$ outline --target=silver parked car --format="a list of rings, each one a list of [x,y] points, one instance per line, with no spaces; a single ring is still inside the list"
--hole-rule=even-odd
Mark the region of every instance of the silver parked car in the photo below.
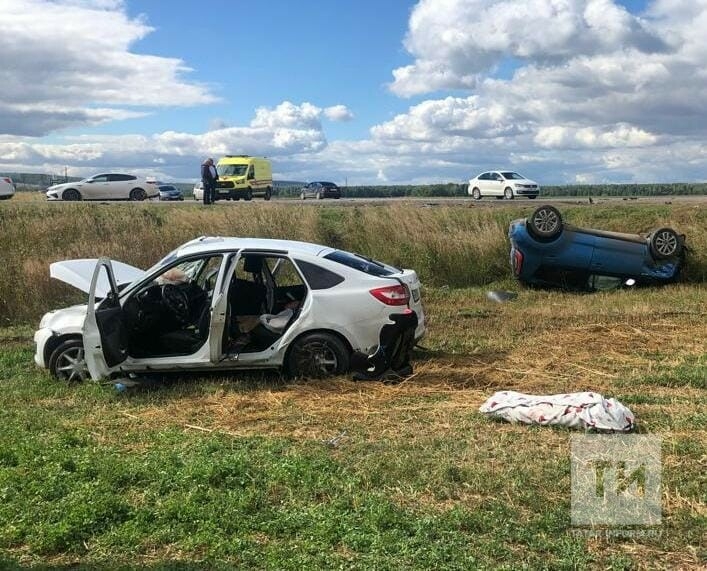
[[[8,199],[12,197],[15,193],[16,189],[15,185],[10,177],[0,177],[0,199]]]
[[[158,180],[128,174],[114,173],[105,173],[96,175],[77,182],[72,182],[54,185],[49,187],[45,193],[48,200],[76,201],[81,200],[123,200],[140,201],[159,196]]]

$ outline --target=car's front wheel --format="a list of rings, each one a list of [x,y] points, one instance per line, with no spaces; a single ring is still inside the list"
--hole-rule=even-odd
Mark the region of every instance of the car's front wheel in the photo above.
[[[67,201],[81,201],[81,195],[78,190],[74,189],[68,189],[62,193],[62,200]]]
[[[248,188],[245,195],[244,199],[247,201],[251,201],[253,197],[252,189],[250,188]]]
[[[480,189],[476,187],[474,188],[473,189],[471,195],[474,200],[480,200],[481,198],[481,196]]]
[[[504,191],[504,198],[510,200],[511,200],[514,198],[514,194],[512,188],[508,187],[506,187]]]
[[[286,360],[286,372],[293,377],[320,378],[342,374],[348,370],[350,361],[350,353],[344,342],[335,335],[324,332],[308,333],[294,341]]]
[[[665,259],[677,256],[682,252],[682,244],[680,238],[676,232],[669,228],[660,228],[652,233],[650,239],[650,247],[652,255],[657,259]]]
[[[59,344],[56,349],[52,352],[48,363],[48,367],[51,374],[58,379],[70,382],[81,382],[89,378],[90,376],[86,363],[82,340],[78,339],[68,339]]]
[[[548,240],[554,238],[559,235],[562,229],[562,218],[560,212],[554,207],[547,204],[536,209],[527,220],[527,227],[531,234],[537,238]]]
[[[269,201],[271,198],[272,194],[272,190],[269,186],[265,191],[264,200]]]
[[[132,189],[129,195],[129,199],[132,201],[142,201],[146,200],[147,196],[146,191],[141,188]]]

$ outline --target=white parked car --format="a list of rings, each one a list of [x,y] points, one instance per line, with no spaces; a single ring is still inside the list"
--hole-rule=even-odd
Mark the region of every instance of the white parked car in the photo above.
[[[485,171],[469,181],[468,190],[468,194],[478,201],[484,196],[493,196],[500,198],[512,199],[516,196],[526,197],[534,200],[538,196],[540,189],[538,183],[512,171]]]
[[[52,263],[49,274],[88,293],[88,303],[45,313],[34,338],[36,343],[35,362],[58,378],[71,381],[150,371],[187,371],[245,369],[282,369],[294,376],[328,376],[346,372],[356,351],[368,355],[377,349],[382,329],[403,314],[417,317],[405,333],[407,340],[418,340],[425,334],[425,320],[420,295],[420,285],[416,271],[396,268],[367,257],[310,243],[264,239],[201,237],[180,246],[147,271],[105,259],[75,260]]]
[[[198,201],[202,201],[203,199],[203,182],[198,182],[194,185],[193,190],[193,195],[194,199]]]
[[[0,199],[9,199],[15,194],[16,188],[11,178],[7,177],[0,177]]]
[[[158,180],[128,174],[112,173],[105,173],[96,175],[77,182],[72,182],[54,185],[49,187],[46,192],[47,200],[62,200],[66,201],[89,200],[124,200],[141,201],[159,195]]]

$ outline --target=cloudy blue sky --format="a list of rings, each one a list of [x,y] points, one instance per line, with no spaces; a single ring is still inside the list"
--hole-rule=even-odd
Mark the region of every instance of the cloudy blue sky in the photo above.
[[[106,170],[128,170],[169,180],[194,180],[203,157],[245,153],[271,157],[276,178],[293,180],[330,179],[351,184],[393,184],[461,181],[491,167],[513,168],[545,184],[574,183],[707,181],[707,0],[262,0],[258,2],[235,0],[1,0],[0,9],[0,172],[49,172],[83,176]]]

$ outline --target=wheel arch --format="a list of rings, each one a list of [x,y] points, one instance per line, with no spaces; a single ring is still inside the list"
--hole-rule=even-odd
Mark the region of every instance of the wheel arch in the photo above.
[[[346,336],[337,330],[324,328],[316,328],[312,329],[309,329],[300,333],[289,342],[283,358],[282,366],[286,367],[287,362],[292,349],[292,348],[298,340],[305,336],[316,333],[321,333],[330,334],[336,337],[343,342],[350,354],[353,354],[353,348],[351,343]]]
[[[79,340],[83,342],[83,336],[79,333],[66,333],[59,335],[54,335],[48,339],[44,346],[43,353],[44,363],[48,365],[50,357],[56,348],[63,342],[74,339]]]

